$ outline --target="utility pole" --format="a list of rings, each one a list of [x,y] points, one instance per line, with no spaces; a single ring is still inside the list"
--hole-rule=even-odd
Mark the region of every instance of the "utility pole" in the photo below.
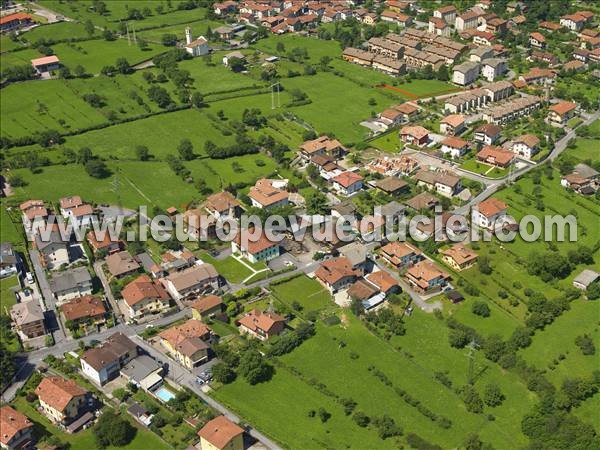
[[[135,26],[133,23],[132,27],[133,31],[133,38],[134,44],[137,44],[137,42],[135,30]]]
[[[471,386],[474,382],[474,373],[475,357],[475,353],[479,345],[473,339],[467,347],[469,351],[465,356],[469,359],[469,363],[467,375],[467,381]]]
[[[129,33],[128,22],[126,22],[126,28],[128,43],[129,46],[131,46],[130,34]]]
[[[116,193],[118,207],[121,208],[122,204],[121,197],[120,185],[120,181],[119,176],[120,170],[117,166],[115,176],[112,182],[111,183],[112,186],[111,190]]]

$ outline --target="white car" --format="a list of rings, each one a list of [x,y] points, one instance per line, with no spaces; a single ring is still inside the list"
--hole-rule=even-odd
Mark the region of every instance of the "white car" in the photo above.
[[[26,279],[29,284],[34,284],[34,278],[31,272],[27,272],[26,275]]]

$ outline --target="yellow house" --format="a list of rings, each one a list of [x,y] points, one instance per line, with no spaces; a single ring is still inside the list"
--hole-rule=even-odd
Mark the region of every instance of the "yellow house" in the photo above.
[[[192,317],[196,319],[201,320],[204,318],[214,316],[222,312],[223,306],[223,302],[221,297],[212,294],[201,297],[197,300],[191,305],[192,313]]]
[[[461,271],[471,267],[477,261],[478,257],[477,253],[469,249],[462,243],[459,243],[442,252],[442,260],[449,266],[455,270]]]
[[[243,429],[228,419],[224,416],[220,416],[206,423],[204,427],[197,432],[201,440],[200,442],[202,450],[243,450]]]
[[[81,407],[84,405],[87,391],[79,386],[72,380],[67,380],[58,376],[51,376],[43,379],[36,389],[35,392],[39,399],[42,410],[48,419],[55,423],[66,423],[78,417]]]
[[[128,308],[128,313],[130,318],[139,318],[150,313],[154,314],[163,312],[169,308],[170,298],[167,292],[160,283],[154,281],[147,275],[141,275],[130,283],[122,290],[121,294]]]
[[[208,352],[209,346],[206,342],[210,337],[211,331],[208,326],[196,319],[191,319],[181,325],[172,327],[160,333],[161,343],[167,350],[173,358],[189,369],[196,367],[208,359]]]

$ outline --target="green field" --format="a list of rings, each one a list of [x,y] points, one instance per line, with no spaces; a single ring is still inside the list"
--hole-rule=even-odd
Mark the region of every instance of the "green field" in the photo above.
[[[231,256],[221,260],[214,258],[205,252],[199,252],[198,257],[206,263],[212,264],[220,274],[222,276],[231,283],[240,283],[246,278],[252,275],[252,271]]]
[[[396,153],[402,150],[403,145],[399,138],[397,129],[393,131],[389,133],[387,133],[372,140],[368,141],[369,146],[371,146],[383,151],[390,153]]]
[[[332,402],[332,395],[353,399],[357,404],[356,409],[372,417],[383,414],[389,415],[408,432],[416,433],[426,439],[447,448],[458,447],[467,434],[476,429],[483,440],[492,443],[497,449],[526,443],[514,418],[515,413],[523,414],[531,406],[533,398],[514,375],[502,373],[492,366],[476,385],[492,379],[500,384],[507,398],[503,405],[492,410],[496,420],[491,422],[480,416],[466,412],[462,403],[455,394],[433,379],[433,370],[443,357],[444,366],[438,368],[452,368],[454,373],[465,373],[468,362],[460,350],[452,350],[440,333],[445,328],[436,322],[435,339],[429,338],[424,342],[427,331],[411,338],[412,328],[395,343],[409,349],[413,355],[421,352],[423,356],[408,356],[370,334],[356,319],[349,317],[347,322],[339,326],[318,326],[316,335],[293,352],[281,358],[276,367],[276,374],[270,382],[251,387],[243,379],[219,388],[214,394],[215,398],[228,404],[248,418],[249,422],[290,448],[342,447],[373,448],[397,448],[402,439],[379,440],[373,428],[362,430],[344,415],[339,404]],[[379,382],[367,368],[372,365],[383,371],[395,385],[406,390],[428,408],[451,419],[454,425],[449,429],[443,429],[435,425],[398,397],[391,388]],[[307,416],[308,410],[323,407],[333,415],[326,424]],[[429,316],[420,317],[414,327],[424,328],[430,320],[437,320]],[[327,397],[315,383],[322,383],[331,394]],[[290,426],[302,427],[303,433],[290,433]],[[285,406],[286,415],[277,413]],[[429,367],[422,365],[426,361]]]
[[[16,303],[16,299],[14,293],[14,289],[19,289],[19,283],[18,276],[14,275],[13,276],[5,278],[0,279],[0,314],[9,315],[11,307]]]
[[[482,175],[483,175],[489,178],[504,178],[507,174],[507,170],[503,168],[490,166],[490,165],[479,162],[475,159],[471,159],[464,162],[460,167],[462,169]]]
[[[305,313],[311,311],[320,311],[326,309],[330,309],[334,304],[328,291],[317,281],[308,277],[303,275],[282,283],[271,285],[270,288],[275,297],[291,308],[294,301],[299,302],[302,306],[302,312]]]

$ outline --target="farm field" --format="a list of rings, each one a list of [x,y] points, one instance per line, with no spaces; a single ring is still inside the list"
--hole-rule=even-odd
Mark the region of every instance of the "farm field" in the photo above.
[[[336,429],[335,419],[345,419],[338,406],[331,405],[315,387],[309,387],[315,383],[323,383],[325,389],[333,395],[353,399],[357,404],[356,409],[372,417],[383,414],[389,415],[407,432],[415,433],[432,442],[448,447],[459,445],[470,430],[478,429],[481,439],[499,446],[525,442],[518,425],[511,418],[517,411],[522,414],[530,407],[532,399],[522,384],[512,375],[503,376],[494,367],[490,371],[510,400],[493,411],[496,421],[490,422],[483,417],[467,413],[457,395],[434,380],[432,371],[368,332],[355,318],[348,316],[341,326],[318,325],[316,335],[293,352],[281,358],[276,365],[276,376],[270,381],[252,388],[241,379],[220,388],[213,395],[248,417],[251,422],[285,444],[297,448],[308,436],[321,438],[324,426],[317,420],[307,419],[307,410],[322,406],[333,414],[325,426],[329,439],[319,443],[325,445],[333,441],[338,444],[374,448],[387,448],[395,443],[393,439],[378,442],[373,429],[362,432],[360,441],[351,441],[351,433],[360,430],[355,424],[347,425],[342,433]],[[454,424],[447,430],[438,427],[394,394],[393,390],[383,384],[367,369],[374,366],[385,373],[394,385],[407,390],[428,408],[451,419]],[[436,355],[447,355],[450,350],[446,340],[434,340],[431,346],[438,347]],[[289,422],[303,425],[305,432],[300,435],[285,432]],[[405,337],[401,337],[394,343],[413,354],[421,350],[420,345],[413,349],[410,344],[402,345],[410,332]],[[281,401],[292,406],[285,418],[275,412]],[[466,370],[467,360],[458,349],[456,359]],[[259,404],[252,402],[263,394],[268,400]],[[435,350],[429,348],[425,355]],[[492,377],[486,373],[485,378]]]
[[[122,57],[126,58],[131,65],[144,61],[163,51],[164,46],[149,44],[147,50],[142,50],[136,45],[129,46],[126,40],[120,39],[113,41],[100,39],[80,42],[53,44],[54,54],[59,57],[61,63],[71,69],[80,64],[89,73],[97,75],[104,66],[113,65],[117,59]],[[26,50],[2,54],[2,67],[21,65],[30,65],[31,59],[43,57],[37,50],[28,49]]]

